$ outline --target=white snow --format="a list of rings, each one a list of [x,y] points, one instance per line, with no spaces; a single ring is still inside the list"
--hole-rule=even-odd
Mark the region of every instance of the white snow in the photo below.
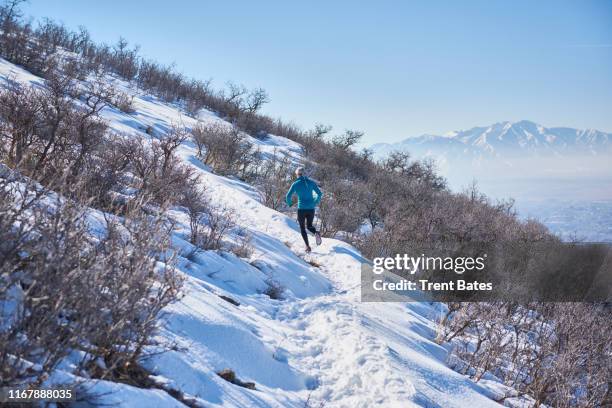
[[[215,175],[197,159],[194,143],[186,142],[180,149],[179,156],[198,173],[215,203],[234,210],[239,224],[251,234],[254,252],[248,261],[232,254],[207,251],[188,258],[179,257],[178,268],[185,278],[183,299],[168,307],[160,323],[160,339],[174,344],[173,350],[155,356],[143,363],[166,388],[179,390],[202,406],[245,407],[290,407],[319,406],[322,402],[327,407],[492,407],[500,406],[488,397],[499,386],[496,382],[486,388],[455,372],[446,366],[447,350],[434,342],[436,317],[442,305],[423,303],[360,303],[360,266],[363,259],[355,248],[339,240],[327,239],[307,257],[316,267],[304,260],[303,247],[296,220],[262,205],[254,188],[238,180]],[[173,124],[192,127],[196,120],[180,110],[149,95],[141,95],[122,81],[114,80],[117,86],[134,95],[135,113],[130,115],[108,108],[101,113],[113,129],[133,137],[149,138],[143,130],[152,125],[156,131],[165,131]],[[117,407],[147,406],[152,407],[183,406],[180,402],[161,389],[146,390],[104,381],[92,381],[91,387],[104,403]],[[251,139],[264,152],[283,151],[299,162],[301,146],[282,137],[272,136],[264,140]],[[176,209],[172,214],[179,225],[173,241],[180,254],[187,254],[192,247],[183,238],[188,226],[186,215]],[[39,79],[0,58],[0,77],[12,76],[22,83],[41,83]],[[226,382],[215,373],[226,368],[234,370],[239,379],[256,383],[255,391]],[[270,278],[284,287],[284,300],[273,300],[263,293]],[[204,121],[220,121],[212,112],[202,111],[198,117]],[[68,363],[56,372],[59,378],[72,376]],[[96,229],[104,228],[100,217],[91,217]],[[237,307],[219,296],[228,296],[241,304]]]

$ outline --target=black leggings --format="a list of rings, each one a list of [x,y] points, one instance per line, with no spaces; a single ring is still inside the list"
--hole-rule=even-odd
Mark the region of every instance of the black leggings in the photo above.
[[[308,236],[306,230],[307,229],[314,234],[318,233],[313,224],[313,222],[315,213],[315,209],[297,209],[297,216],[300,227],[301,234],[304,241],[307,246],[309,246]]]

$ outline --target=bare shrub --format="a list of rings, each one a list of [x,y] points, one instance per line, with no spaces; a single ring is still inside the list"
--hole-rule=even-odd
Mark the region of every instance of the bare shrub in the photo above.
[[[193,80],[191,84],[192,90],[186,100],[185,108],[190,115],[195,117],[201,109],[207,106],[207,102],[211,95],[213,95],[212,84],[212,79],[206,80]]]
[[[358,143],[361,138],[363,137],[364,133],[360,131],[350,130],[346,130],[344,134],[337,136],[333,138],[333,144],[341,149],[346,150]]]
[[[96,299],[95,305],[102,306],[102,310],[108,310],[108,314],[98,312],[97,335],[92,336],[92,342],[95,346],[95,353],[104,359],[107,369],[100,378],[114,378],[117,371],[136,363],[143,354],[146,346],[151,344],[152,338],[157,326],[157,321],[163,308],[178,297],[181,281],[173,269],[174,255],[169,249],[172,226],[162,217],[154,218],[147,216],[138,208],[122,220],[112,220],[107,224],[108,232],[104,240],[97,247],[96,268],[107,291],[94,287],[90,294],[89,300]]]
[[[254,184],[258,189],[262,203],[268,207],[277,210],[283,209],[285,205],[285,195],[287,191],[287,186],[291,183],[293,171],[292,164],[289,157],[275,152],[272,157],[262,162],[258,169],[254,178]]]
[[[254,250],[252,242],[252,238],[250,234],[246,230],[242,229],[238,229],[236,232],[236,238],[237,244],[232,245],[230,249],[232,253],[241,258],[250,258]]]
[[[0,139],[2,143],[0,147],[3,161],[10,166],[16,166],[29,161],[34,161],[34,158],[30,158],[30,150],[34,144],[38,142],[36,135],[38,135],[44,125],[41,102],[42,98],[42,92],[28,87],[23,87],[11,80],[9,86],[0,90]]]
[[[0,385],[40,384],[71,349],[86,351],[82,366],[84,370],[98,358],[103,359],[107,368],[101,377],[110,378],[118,368],[134,363],[143,356],[145,346],[150,344],[161,309],[176,298],[181,284],[172,267],[172,258],[167,258],[169,243],[169,227],[163,218],[142,217],[140,208],[134,208],[134,212],[124,219],[109,219],[106,236],[94,237],[89,230],[86,208],[75,201],[65,200],[34,185],[20,184],[3,177],[0,182],[1,205],[0,219],[0,310],[3,314],[12,311],[0,330]],[[166,266],[160,269],[159,262]]]
[[[157,203],[179,203],[184,190],[193,176],[193,170],[182,164],[175,154],[176,150],[185,139],[186,135],[182,129],[175,127],[168,133],[149,143],[140,139],[127,139],[122,144],[122,149],[125,153],[129,161],[129,169],[134,175],[131,182],[131,187],[137,189],[139,195],[148,197]]]
[[[199,235],[196,241],[196,245],[206,250],[214,250],[223,248],[222,241],[225,236],[235,225],[235,219],[233,211],[223,206],[215,206],[211,205],[201,215],[199,222],[206,226],[206,232]]]
[[[138,71],[138,47],[134,47],[129,50],[127,40],[121,37],[114,46],[109,56],[109,62],[113,67],[115,72],[128,80],[132,80],[136,75]]]
[[[319,212],[321,223],[320,231],[322,235],[332,237],[341,231],[352,233],[356,231],[364,220],[364,210],[362,206],[362,202],[357,195],[358,190],[353,185],[337,179],[332,178],[331,182],[326,190],[325,200],[321,201]]]
[[[545,405],[559,407],[605,406],[610,397],[609,379],[612,372],[612,361],[609,341],[606,334],[612,327],[609,306],[600,304],[574,303],[534,303],[527,305],[501,303],[458,303],[453,306],[443,321],[443,339],[453,343],[453,355],[458,358],[454,364],[455,368],[479,381],[485,373],[490,372],[521,393],[530,395],[535,401],[533,406]]]
[[[270,278],[266,280],[267,287],[263,293],[272,299],[277,300],[281,300],[285,297],[283,297],[284,288],[281,283],[276,280]]]
[[[0,136],[5,146],[2,159],[10,166],[17,167],[29,175],[44,183],[48,183],[69,169],[74,176],[78,175],[85,163],[85,159],[103,139],[107,127],[97,115],[105,103],[102,96],[98,94],[88,94],[84,97],[82,107],[75,106],[72,97],[80,97],[80,93],[75,90],[72,77],[56,72],[50,74],[44,89],[36,90],[26,86],[14,85],[0,91],[0,120],[2,124]]]
[[[181,203],[186,209],[190,220],[190,242],[198,248],[204,250],[214,250],[223,249],[223,238],[236,226],[233,211],[221,206],[216,206],[212,204],[206,195],[205,191],[195,183],[191,183],[185,191],[182,198]]]
[[[221,174],[238,174],[244,176],[253,159],[252,145],[241,131],[235,127],[230,127],[224,124],[218,123],[212,123],[210,124],[198,124],[192,131],[194,139],[198,148],[198,155],[204,163],[210,166],[217,172]]]
[[[326,134],[327,135],[333,129],[331,125],[327,125],[320,123],[316,123],[314,129],[313,129],[307,132],[306,136],[313,139],[317,141],[322,141]]]
[[[134,97],[127,94],[123,92],[118,92],[113,101],[113,105],[122,112],[127,114],[131,114],[135,112],[133,101]]]

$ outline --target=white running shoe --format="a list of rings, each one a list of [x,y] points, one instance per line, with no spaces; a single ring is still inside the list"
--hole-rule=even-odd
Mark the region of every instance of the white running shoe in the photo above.
[[[321,245],[322,241],[322,239],[318,231],[315,235],[316,242],[317,246]]]

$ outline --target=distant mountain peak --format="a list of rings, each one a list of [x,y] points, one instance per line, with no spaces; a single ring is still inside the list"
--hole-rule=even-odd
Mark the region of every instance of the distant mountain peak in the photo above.
[[[382,157],[395,150],[411,151],[415,156],[432,156],[439,155],[459,157],[466,156],[482,158],[496,158],[518,156],[540,156],[549,155],[561,157],[566,155],[585,154],[594,155],[612,153],[612,134],[592,129],[576,129],[565,127],[553,127],[549,128],[530,120],[521,120],[516,122],[506,121],[498,122],[488,126],[479,126],[464,130],[449,132],[443,135],[424,134],[419,136],[407,138],[400,142],[392,144],[382,143],[371,146],[376,156]]]

